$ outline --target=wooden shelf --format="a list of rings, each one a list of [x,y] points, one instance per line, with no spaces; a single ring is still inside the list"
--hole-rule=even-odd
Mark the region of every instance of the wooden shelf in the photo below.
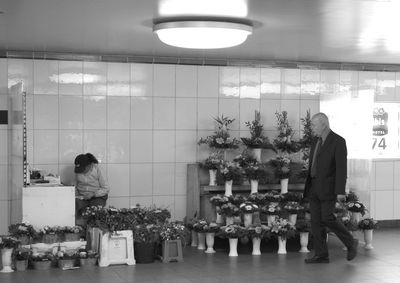
[[[200,195],[212,193],[222,192],[226,191],[224,185],[216,186],[201,185],[200,188]],[[258,190],[260,192],[265,192],[273,190],[280,191],[280,184],[267,184],[263,185],[259,185]],[[250,186],[251,185],[234,185],[232,188],[232,192],[249,192],[251,191]],[[289,184],[288,186],[288,190],[291,191],[298,192],[302,192],[304,189],[304,184]]]

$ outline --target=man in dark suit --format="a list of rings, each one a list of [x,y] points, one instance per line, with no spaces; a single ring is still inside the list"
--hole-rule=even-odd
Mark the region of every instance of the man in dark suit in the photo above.
[[[336,200],[343,200],[345,196],[345,187],[347,176],[347,152],[345,139],[330,130],[329,121],[328,117],[323,113],[316,113],[311,120],[311,126],[316,138],[311,147],[310,156],[309,169],[304,192],[304,197],[309,199],[310,203],[311,223],[311,231],[313,236],[314,242],[315,255],[311,258],[305,260],[305,263],[329,263],[329,256],[326,238],[326,227],[336,234],[347,248],[347,260],[352,260],[357,254],[358,240],[354,239],[350,232],[346,229],[344,225],[336,219],[334,212]]]

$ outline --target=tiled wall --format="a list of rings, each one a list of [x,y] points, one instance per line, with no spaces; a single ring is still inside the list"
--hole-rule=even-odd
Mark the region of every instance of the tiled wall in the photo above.
[[[244,122],[254,119],[254,110],[260,110],[267,135],[272,138],[275,134],[275,111],[288,110],[290,122],[299,134],[301,119],[309,108],[313,114],[319,110],[319,94],[323,95],[336,77],[336,72],[313,70],[201,66],[58,61],[10,59],[0,59],[0,100],[2,109],[6,99],[7,87],[19,81],[24,81],[28,97],[28,160],[31,165],[61,175],[62,181],[67,184],[71,182],[73,174],[73,161],[76,155],[83,152],[91,152],[99,158],[111,185],[109,204],[119,207],[128,207],[139,203],[145,205],[156,204],[170,209],[174,218],[179,220],[185,216],[186,187],[186,164],[204,159],[207,154],[205,149],[196,145],[199,138],[210,134],[214,129],[213,117],[222,114],[235,118],[231,134],[236,137],[249,135]],[[7,127],[1,127],[0,133],[0,233],[4,231],[5,223],[9,217],[6,176],[7,172]]]

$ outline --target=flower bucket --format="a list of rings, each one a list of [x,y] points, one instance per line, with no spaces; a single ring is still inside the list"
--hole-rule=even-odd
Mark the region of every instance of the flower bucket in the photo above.
[[[58,235],[54,234],[44,234],[42,237],[42,239],[43,243],[48,244],[53,244],[58,242],[59,240],[59,239]]]
[[[374,249],[373,248],[372,244],[373,236],[373,229],[367,229],[363,231],[364,233],[364,238],[365,244],[364,248],[368,250]]]
[[[198,243],[198,236],[196,231],[192,230],[191,231],[191,247],[197,247]]]
[[[79,241],[80,239],[80,234],[76,233],[65,233],[64,236],[64,241],[68,242],[71,241]]]
[[[5,273],[9,273],[15,271],[11,268],[12,262],[12,257],[13,248],[3,248],[1,250],[2,267],[3,266],[2,270],[0,270],[0,272]]]
[[[47,270],[51,269],[52,263],[52,261],[48,260],[44,260],[46,261],[33,261],[32,264],[33,268],[37,270]]]
[[[198,233],[198,242],[197,249],[200,250],[204,250],[206,249],[205,242],[206,238],[205,240],[205,233],[199,233],[198,231],[197,235]]]
[[[251,194],[259,192],[258,191],[258,185],[259,181],[257,180],[250,180],[251,192]]]
[[[238,238],[229,238],[229,256],[232,257],[237,257],[238,255],[237,248],[238,242]]]
[[[301,253],[308,253],[310,252],[307,247],[308,246],[309,238],[309,232],[300,232],[300,243],[301,249],[298,251]]]
[[[14,264],[17,271],[25,271],[27,269],[28,265],[28,260],[15,260]]]
[[[286,245],[287,239],[285,237],[279,236],[278,237],[278,252],[276,253],[281,254],[287,254]]]
[[[84,269],[88,268],[92,268],[92,267],[96,266],[97,262],[97,258],[81,258],[79,259],[80,267]]]
[[[287,177],[286,179],[282,179],[280,180],[281,188],[281,194],[285,194],[288,193],[288,180],[289,180]]]
[[[136,263],[153,263],[155,260],[155,243],[146,243],[134,242],[134,252]]]
[[[289,222],[293,225],[296,225],[297,219],[297,214],[289,214],[288,221]]]
[[[252,238],[253,249],[252,250],[252,255],[261,255],[260,245],[261,243],[261,239],[257,237],[253,237],[255,238]]]
[[[216,213],[216,223],[218,224],[222,224],[223,222],[223,218],[221,214],[217,212]]]
[[[228,180],[230,181],[225,181],[225,196],[231,196],[232,194],[232,188],[233,180]]]
[[[209,186],[216,186],[216,184],[217,170],[215,169],[210,169],[209,172]]]
[[[245,227],[249,227],[252,223],[253,218],[253,214],[251,213],[246,213],[243,215],[244,225]]]
[[[213,247],[214,245],[215,233],[206,233],[206,240],[207,250],[206,248],[205,253],[214,253],[216,252]]]
[[[255,159],[259,162],[261,162],[261,157],[262,149],[260,148],[253,148],[253,155]]]

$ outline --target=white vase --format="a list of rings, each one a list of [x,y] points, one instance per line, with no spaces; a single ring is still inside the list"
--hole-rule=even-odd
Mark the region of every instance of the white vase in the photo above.
[[[198,242],[197,249],[200,250],[204,250],[206,249],[205,242],[205,233],[201,233],[200,232],[196,233],[198,234]]]
[[[300,232],[300,241],[301,249],[298,251],[301,253],[308,253],[310,252],[307,247],[308,246],[309,238],[309,232]]]
[[[210,169],[209,172],[209,186],[216,186],[216,182],[217,170],[215,169]]]
[[[257,180],[252,180],[254,179],[250,180],[251,192],[251,194],[259,192],[258,191],[258,185],[259,181]]]
[[[232,216],[227,216],[226,219],[226,225],[230,225],[234,224],[234,217]]]
[[[242,221],[240,216],[234,216],[234,223],[235,223],[239,225]]]
[[[229,238],[229,256],[232,257],[236,257],[238,256],[237,249],[238,242],[238,238]]]
[[[1,250],[2,267],[3,266],[2,270],[0,270],[0,272],[5,273],[7,273],[14,272],[14,271],[11,266],[12,264],[12,254],[13,248],[4,248],[2,249]]]
[[[206,253],[214,253],[216,252],[213,247],[214,245],[214,243],[215,233],[211,233],[210,231],[210,233],[206,233],[206,242],[207,248],[205,252]]]
[[[253,214],[251,213],[245,213],[243,216],[244,221],[244,225],[245,227],[249,227],[252,223],[253,218]]]
[[[296,225],[297,219],[297,214],[289,214],[288,221],[289,222],[293,225]]]
[[[364,233],[364,238],[365,244],[364,248],[368,250],[373,249],[372,243],[373,237],[373,229],[368,229],[363,231]]]
[[[287,253],[286,246],[286,238],[281,236],[278,236],[278,252],[276,253],[281,254],[285,254]]]
[[[225,196],[231,196],[232,194],[232,186],[233,180],[228,180],[230,181],[225,181]]]
[[[281,188],[281,194],[285,194],[288,193],[288,180],[289,180],[287,177],[286,179],[282,179],[280,180]]]
[[[191,233],[191,247],[197,247],[198,243],[198,236],[196,231],[192,230]]]
[[[268,226],[272,226],[272,224],[275,220],[276,219],[276,215],[267,215],[267,220]]]
[[[309,212],[305,212],[304,218],[306,219],[304,220],[311,220],[311,214]]]
[[[260,148],[253,148],[253,155],[255,159],[259,162],[261,162],[261,155],[262,149]]]
[[[361,213],[359,212],[351,212],[351,222],[354,224],[358,225],[359,221],[360,223],[361,217]]]
[[[261,255],[260,245],[261,243],[261,239],[257,237],[253,237],[255,238],[252,238],[253,247],[252,251],[252,255]]]
[[[216,213],[216,223],[218,224],[222,224],[223,222],[223,218],[221,214],[217,212]],[[217,210],[218,212],[218,209]]]

